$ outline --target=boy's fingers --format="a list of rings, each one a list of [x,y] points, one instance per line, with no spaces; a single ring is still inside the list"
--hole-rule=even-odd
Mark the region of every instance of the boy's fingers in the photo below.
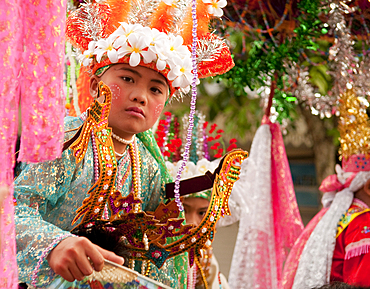
[[[119,256],[112,252],[99,247],[98,248],[99,252],[101,253],[104,258],[115,263],[120,264],[118,265],[123,265],[124,263],[124,258]]]
[[[104,263],[104,258],[101,253],[98,246],[95,245],[91,243],[85,249],[86,256],[89,257],[91,262],[92,262],[93,268],[95,271],[101,271],[103,267]]]
[[[79,267],[78,268],[77,264],[74,263],[69,266],[69,271],[73,277],[73,280],[75,280],[75,279],[79,281],[83,280],[83,279],[85,276],[81,271]]]
[[[88,276],[92,274],[93,272],[93,268],[88,258],[84,257],[85,258],[81,258],[77,259],[77,266],[81,272],[84,276]]]
[[[61,276],[61,277],[69,282],[73,282],[75,279],[72,274],[68,269],[64,270],[63,270],[59,272],[54,272],[57,274]]]

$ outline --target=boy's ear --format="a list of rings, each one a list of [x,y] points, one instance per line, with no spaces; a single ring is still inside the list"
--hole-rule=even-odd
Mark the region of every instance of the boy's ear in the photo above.
[[[98,96],[98,91],[99,77],[95,75],[93,75],[90,79],[90,84],[89,88],[90,94],[93,98],[97,98]]]
[[[370,196],[370,179],[368,179],[364,186],[364,190],[367,195]]]

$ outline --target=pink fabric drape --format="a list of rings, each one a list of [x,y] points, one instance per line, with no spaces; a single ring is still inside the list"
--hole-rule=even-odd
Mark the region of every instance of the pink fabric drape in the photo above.
[[[308,239],[318,223],[329,208],[323,208],[307,225],[300,236],[296,241],[292,249],[289,254],[284,267],[282,279],[282,289],[291,289],[293,285],[295,276],[299,263],[300,257]]]
[[[15,146],[18,128],[18,108],[21,101],[22,113],[22,136],[19,160],[27,162],[34,162],[50,160],[60,156],[63,136],[63,108],[62,85],[64,49],[64,39],[66,4],[64,0],[59,1],[43,0],[1,0],[0,5],[0,107],[1,114],[0,137],[0,162],[2,166],[0,173],[0,185],[9,187],[10,193],[4,201],[0,211],[0,241],[2,245],[0,249],[0,288],[17,288],[17,269],[15,253],[15,246],[13,194],[12,188]]]
[[[303,225],[296,200],[291,173],[279,124],[269,123],[272,137],[271,152],[271,189],[275,239],[277,276],[279,287],[281,283],[282,277],[283,265],[288,255],[290,250],[303,229]]]

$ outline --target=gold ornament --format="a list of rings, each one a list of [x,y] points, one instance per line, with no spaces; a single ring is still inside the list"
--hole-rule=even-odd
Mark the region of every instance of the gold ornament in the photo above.
[[[353,155],[361,155],[359,154],[367,155],[370,153],[368,141],[370,136],[369,118],[366,111],[368,104],[365,98],[358,97],[353,89],[349,89],[341,95],[339,101],[340,121],[339,119],[338,129],[340,133],[340,141],[341,147],[339,151],[341,161],[343,157],[346,160]]]

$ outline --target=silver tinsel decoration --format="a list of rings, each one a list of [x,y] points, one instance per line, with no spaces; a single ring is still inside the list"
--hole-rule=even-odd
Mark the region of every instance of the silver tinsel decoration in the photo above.
[[[217,38],[213,38],[215,39],[202,39],[198,40],[197,57],[197,62],[199,63],[203,61],[213,61],[219,54],[224,47],[227,47],[226,44],[223,39]]]
[[[149,26],[150,22],[149,22],[151,17],[150,16],[155,10],[155,9],[161,1],[155,0],[134,0],[132,1],[131,2],[131,8],[130,12],[128,16],[129,21],[127,21],[131,24],[140,24],[144,26]]]
[[[354,88],[358,96],[369,96],[370,84],[370,64],[368,56],[364,55],[362,61],[360,62],[354,51],[353,47],[354,43],[350,29],[347,25],[344,15],[355,12],[355,10],[346,4],[352,1],[337,1],[327,1],[325,5],[330,9],[329,13],[328,24],[331,30],[331,34],[335,37],[334,44],[329,51],[330,70],[329,74],[334,78],[333,87],[329,95],[322,95],[309,83],[309,74],[307,70],[299,70],[295,64],[290,64],[286,66],[288,74],[291,78],[292,82],[296,82],[296,86],[293,90],[293,95],[311,109],[312,114],[321,116],[319,118],[329,118],[334,115],[339,116],[338,101],[340,95],[348,89]]]
[[[94,41],[96,41],[102,38],[103,26],[102,28],[101,17],[98,10],[99,9],[94,8],[97,6],[95,6],[90,3],[84,3],[80,5],[84,7],[85,8],[81,10],[83,14],[81,18],[82,19],[77,20],[77,22],[82,28],[83,26],[82,34],[83,36],[91,39]]]

